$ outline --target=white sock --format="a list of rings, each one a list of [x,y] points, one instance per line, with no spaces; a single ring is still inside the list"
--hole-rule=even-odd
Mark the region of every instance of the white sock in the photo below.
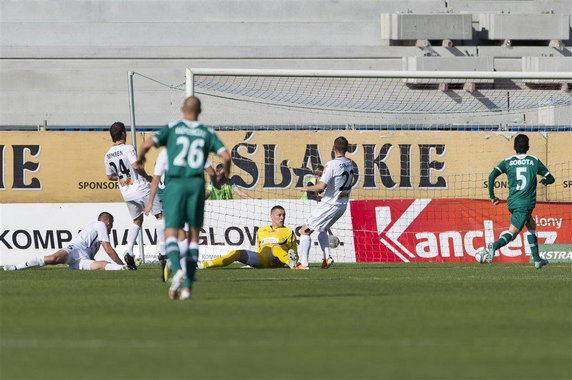
[[[133,257],[134,256],[133,249],[135,243],[139,234],[140,228],[142,228],[135,224],[132,224],[129,228],[127,238],[127,251],[129,255]]]
[[[123,265],[121,265],[113,263],[109,263],[105,266],[104,270],[109,271],[118,271],[123,269]]]
[[[300,238],[300,246],[299,253],[300,263],[304,266],[308,266],[309,254],[310,249],[311,245],[311,237],[308,235],[301,235]]]
[[[164,219],[159,219],[161,220],[158,220],[156,225],[157,241],[158,249],[159,247],[159,252],[161,255],[165,255],[166,246],[165,241],[165,228]]]
[[[329,239],[328,235],[326,231],[320,231],[318,235],[318,241],[321,249],[323,253],[323,259],[327,259],[330,255]]]
[[[44,258],[43,256],[39,256],[31,259],[25,262],[16,265],[16,269],[19,270],[33,268],[38,267],[42,267],[45,265]]]
[[[188,240],[186,238],[185,240],[179,241],[178,242],[180,254],[181,254],[180,259],[180,264],[182,269],[186,272],[186,259],[188,254],[189,244]]]

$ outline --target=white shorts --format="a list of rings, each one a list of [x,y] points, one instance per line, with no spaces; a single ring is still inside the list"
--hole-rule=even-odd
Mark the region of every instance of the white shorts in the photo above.
[[[149,199],[149,195],[146,195],[141,198],[136,200],[126,201],[126,204],[132,219],[135,219],[142,215]],[[162,202],[159,196],[155,196],[151,213],[152,215],[156,215],[162,212]]]
[[[317,206],[312,212],[310,216],[305,223],[307,227],[314,231],[325,231],[329,229],[344,213],[347,207],[347,203],[339,205],[332,205],[325,203],[320,202]]]
[[[77,270],[91,270],[91,264],[95,262],[94,260],[90,258],[87,254],[80,250],[79,248],[72,245],[70,245],[62,249],[68,252],[68,258],[67,263],[70,269]]]

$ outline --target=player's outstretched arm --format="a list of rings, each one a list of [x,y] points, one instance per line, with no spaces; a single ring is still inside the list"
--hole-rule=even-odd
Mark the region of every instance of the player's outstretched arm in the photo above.
[[[251,199],[251,197],[247,194],[239,189],[238,187],[234,186],[233,185],[233,190],[243,199]]]
[[[317,184],[310,186],[304,186],[300,188],[300,191],[305,192],[309,191],[312,192],[319,192],[325,190],[326,186],[327,186],[325,182],[323,182],[319,181]]]
[[[553,175],[549,173],[545,176],[547,177],[542,178],[540,181],[541,184],[546,185],[552,184],[555,182],[555,178],[552,176]]]
[[[219,155],[222,161],[224,170],[226,175],[226,177],[230,178],[231,159],[230,155],[227,150],[223,150]]]
[[[139,161],[138,161],[133,164],[132,165],[133,169],[141,176],[147,180],[149,182],[153,181],[152,180],[152,177],[145,171],[144,166],[139,164]]]
[[[495,179],[502,173],[495,167],[491,172],[489,175],[488,180],[488,186],[489,198],[494,205],[498,204],[499,200],[495,195],[494,192],[494,185]]]
[[[149,197],[148,202],[144,210],[145,215],[148,216],[152,209],[155,197],[157,192],[160,179],[160,176],[154,175],[151,182],[150,189],[150,193]]]
[[[204,169],[204,170],[207,174],[209,178],[210,182],[214,183],[216,180],[216,173],[212,166],[209,166]]]
[[[143,166],[146,160],[145,156],[146,156],[147,152],[154,146],[154,140],[151,138],[147,138],[143,143],[140,148],[138,155],[138,162]]]
[[[204,171],[206,172],[209,178],[211,184],[213,184],[216,182],[217,178],[215,170],[211,167],[213,166],[209,164],[209,166],[205,167]],[[210,197],[211,193],[210,186],[205,190],[205,199],[207,199]]]
[[[110,258],[117,264],[121,265],[125,265],[124,264],[119,257],[114,249],[109,242],[105,241],[101,241],[101,245]]]

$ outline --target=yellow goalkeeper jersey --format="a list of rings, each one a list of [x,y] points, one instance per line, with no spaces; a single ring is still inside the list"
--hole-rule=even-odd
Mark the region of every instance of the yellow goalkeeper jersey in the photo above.
[[[263,248],[276,246],[277,245],[286,252],[291,249],[297,251],[297,246],[296,237],[293,231],[287,227],[282,227],[274,228],[271,226],[263,226],[257,230],[257,244],[258,252],[262,252]]]

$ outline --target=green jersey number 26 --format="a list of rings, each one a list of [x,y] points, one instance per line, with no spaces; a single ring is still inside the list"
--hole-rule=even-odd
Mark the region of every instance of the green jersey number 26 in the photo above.
[[[204,154],[203,150],[205,142],[205,139],[195,139],[190,143],[188,138],[183,136],[179,136],[176,141],[177,146],[181,146],[179,153],[176,156],[173,161],[173,165],[183,167],[187,166],[194,169],[204,166]]]

